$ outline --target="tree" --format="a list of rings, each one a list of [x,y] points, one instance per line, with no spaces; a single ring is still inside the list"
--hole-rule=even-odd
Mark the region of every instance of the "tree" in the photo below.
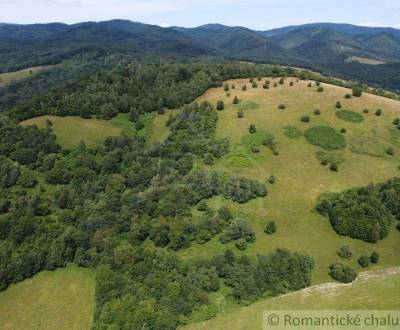
[[[286,109],[286,106],[284,104],[280,104],[278,107],[278,109],[282,110]]]
[[[371,254],[370,259],[371,263],[375,264],[378,263],[380,256],[378,252],[375,251]]]
[[[239,110],[237,113],[237,117],[239,118],[243,118],[244,116],[244,111],[243,110]]]
[[[216,107],[218,111],[220,111],[224,110],[225,106],[224,107],[224,102],[222,101],[218,101],[217,103],[217,107]]]
[[[233,100],[233,104],[235,104],[235,105],[239,103],[240,101],[238,97],[236,95]]]
[[[358,260],[359,265],[364,268],[365,268],[369,267],[370,263],[370,258],[368,256],[364,255],[362,255]]]
[[[356,86],[354,87],[353,87],[352,91],[352,95],[356,97],[361,97],[363,92],[363,90],[361,86]]]
[[[301,116],[301,121],[307,123],[311,122],[310,121],[310,117],[308,116],[303,116],[302,118]]]
[[[247,90],[247,86],[245,85],[242,86],[242,91],[246,91]]]
[[[269,221],[271,222],[268,222],[264,230],[265,233],[269,235],[270,235],[276,232],[276,225],[274,221]]]
[[[341,102],[337,101],[335,107],[339,109],[342,108]]]
[[[224,85],[224,91],[227,92],[229,91],[229,86],[226,82]]]
[[[319,86],[317,90],[317,92],[324,92],[324,88],[321,86]]]
[[[353,253],[352,252],[351,247],[348,245],[344,245],[339,249],[338,254],[341,258],[348,259],[350,259],[351,258]]]
[[[257,130],[255,125],[253,124],[252,123],[249,127],[249,133],[252,134],[256,133]]]
[[[330,265],[329,270],[329,274],[332,278],[336,280],[344,283],[348,283],[352,282],[356,279],[358,275],[356,271],[351,268],[340,263],[335,263]]]

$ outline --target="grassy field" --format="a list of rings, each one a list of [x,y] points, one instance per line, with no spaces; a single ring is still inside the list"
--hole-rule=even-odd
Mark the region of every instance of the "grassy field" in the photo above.
[[[285,248],[312,256],[316,262],[313,274],[313,284],[329,283],[328,267],[331,263],[341,261],[361,272],[356,260],[361,255],[378,251],[381,256],[380,263],[372,269],[400,265],[400,233],[393,227],[388,237],[376,244],[369,243],[337,235],[326,218],[319,215],[315,210],[317,200],[322,194],[385,181],[400,174],[400,131],[391,124],[400,114],[400,102],[364,93],[362,97],[348,99],[344,97],[350,90],[331,85],[323,84],[324,92],[317,92],[317,86],[308,87],[309,82],[293,80],[294,86],[289,86],[289,78],[283,86],[273,87],[277,79],[272,79],[271,89],[264,90],[260,81],[257,88],[252,88],[247,80],[229,81],[237,86],[228,97],[222,88],[211,89],[198,100],[208,100],[215,104],[219,100],[223,100],[226,106],[224,111],[220,111],[217,132],[217,136],[228,138],[231,144],[231,152],[211,167],[201,164],[197,166],[255,179],[267,183],[268,196],[242,205],[230,202],[221,197],[210,199],[207,204],[212,207],[227,205],[236,213],[248,218],[253,224],[257,240],[242,253],[231,244],[224,245],[216,238],[203,245],[194,244],[188,249],[179,252],[182,258],[207,257],[221,253],[228,248],[247,255],[266,254],[278,248]],[[344,128],[346,132],[342,134],[345,145],[340,141],[332,150],[323,149],[308,142],[303,133],[316,126],[329,127],[335,130],[334,137]],[[338,109],[334,106],[338,100],[342,103],[342,110],[350,110],[364,117],[362,122],[344,120],[336,115]],[[220,294],[212,298],[220,310],[235,309],[234,303]],[[270,149],[259,144],[266,135],[274,137],[280,155],[274,155]],[[355,256],[350,260],[342,261],[337,254],[338,249],[346,244],[351,246]],[[235,94],[241,99],[242,104],[254,103],[244,113],[244,118],[239,119],[236,115],[241,106],[231,104]],[[277,225],[277,233],[268,237],[264,232],[265,223],[273,219]],[[338,163],[339,171],[335,172],[320,164],[322,158]],[[248,130],[251,124],[256,124],[257,132],[251,137]],[[262,152],[256,154],[251,151],[252,144],[258,144]],[[395,150],[395,156],[388,156],[385,152],[389,146]],[[271,175],[276,176],[276,184],[269,184],[266,179]],[[304,116],[310,116],[310,123],[299,120]],[[382,116],[375,116],[376,109],[382,109]],[[280,104],[286,104],[286,110],[277,109]],[[247,84],[247,92],[241,89],[242,84]],[[320,115],[314,115],[315,108],[320,110]],[[368,107],[368,113],[363,112]]]
[[[34,118],[21,122],[22,125],[26,126],[31,125],[35,125],[41,128],[45,127],[47,120],[50,120],[53,124],[52,128],[57,137],[58,142],[65,147],[72,147],[78,145],[82,140],[88,145],[93,145],[102,142],[107,136],[116,136],[120,135],[122,131],[129,131],[129,128],[127,124],[127,120],[121,115],[110,121],[95,119],[84,119],[80,117],[69,116],[65,117],[47,115]]]
[[[5,291],[0,293],[0,328],[3,330],[30,330],[47,329],[51,330],[55,329],[62,330],[88,330],[91,328],[94,310],[94,293],[95,289],[94,274],[91,270],[71,266],[65,269],[59,269],[53,272],[42,272],[32,278],[11,286]]]
[[[348,62],[358,62],[362,64],[374,65],[378,65],[385,64],[385,62],[373,59],[360,57],[354,56],[352,56],[345,61]]]
[[[64,117],[48,115],[37,117],[19,123],[24,126],[35,125],[41,128],[45,127],[48,120],[53,124],[52,128],[57,137],[57,141],[62,145],[66,147],[72,147],[76,146],[83,140],[87,145],[92,146],[103,142],[106,137],[111,136],[118,136],[123,133],[129,136],[139,135],[149,139],[152,142],[164,139],[169,132],[165,129],[165,124],[168,119],[167,115],[160,116],[153,114],[146,114],[141,116],[141,120],[145,127],[139,131],[136,131],[133,123],[129,121],[128,114],[120,114],[111,120],[91,119],[85,119],[75,116],[68,116]],[[164,129],[159,130],[160,126]]]
[[[8,84],[12,81],[14,80],[18,80],[29,77],[30,76],[41,71],[43,71],[53,67],[53,65],[49,65],[47,66],[41,66],[33,67],[13,72],[7,73],[1,73],[0,76],[0,87],[4,86]]]
[[[398,296],[400,293],[400,268],[393,268],[386,270],[374,271],[362,273],[356,281],[348,285],[331,283],[308,288],[304,290],[278,297],[264,300],[256,303],[249,306],[240,308],[234,313],[224,314],[208,321],[185,327],[186,330],[204,330],[209,329],[216,330],[229,329],[233,330],[262,329],[262,319],[263,311],[272,310],[294,310],[292,309],[309,310],[338,309],[338,302],[342,310],[358,310],[377,309],[396,310],[400,309],[400,303]]]

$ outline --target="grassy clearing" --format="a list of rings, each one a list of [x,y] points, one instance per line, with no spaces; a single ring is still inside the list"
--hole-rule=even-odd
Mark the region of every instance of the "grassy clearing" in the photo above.
[[[13,72],[0,74],[0,87],[4,86],[15,80],[18,80],[29,77],[34,74],[51,68],[55,66],[53,65],[49,65],[45,66],[39,66],[25,69]]]
[[[31,125],[35,125],[42,128],[46,126],[46,123],[49,119],[53,124],[52,128],[57,137],[58,142],[65,147],[72,147],[77,145],[82,141],[91,146],[102,142],[107,136],[119,136],[124,129],[122,126],[123,118],[117,121],[109,121],[97,119],[84,119],[80,117],[71,116],[61,117],[49,115],[33,118],[20,123],[25,126]]]
[[[373,59],[360,57],[354,56],[352,56],[345,61],[348,62],[358,62],[362,64],[374,65],[378,65],[385,64],[385,62]]]
[[[395,269],[367,272],[360,275],[358,280],[350,285],[334,284],[326,284],[313,287],[297,292],[283,296],[270,299],[266,299],[249,306],[240,308],[236,313],[223,315],[217,317],[206,322],[188,326],[184,329],[199,330],[211,329],[215,330],[224,329],[240,330],[251,329],[255,330],[262,329],[262,319],[263,311],[268,310],[284,310],[299,309],[308,310],[337,309],[339,301],[342,309],[346,310],[379,309],[396,310],[400,308],[400,302],[397,297],[400,293],[400,268]]]
[[[90,330],[93,321],[95,284],[93,271],[72,266],[65,269],[59,269],[53,272],[42,272],[32,278],[11,286],[5,291],[0,293],[0,325],[1,330],[40,329]]]
[[[342,110],[336,112],[336,116],[340,119],[344,120],[349,122],[358,123],[362,122],[364,119],[362,115],[358,113],[348,110]]]
[[[310,255],[314,258],[316,266],[313,275],[313,285],[332,281],[328,274],[329,263],[343,262],[361,272],[356,260],[362,254],[370,254],[376,250],[382,257],[378,265],[371,269],[400,265],[400,233],[393,227],[388,237],[378,243],[373,244],[337,235],[327,220],[314,210],[320,194],[338,192],[347,189],[385,181],[392,177],[400,175],[400,147],[396,129],[391,123],[399,116],[400,102],[364,93],[361,98],[344,99],[351,90],[322,83],[325,92],[318,93],[315,86],[308,88],[309,81],[297,81],[293,78],[294,86],[290,87],[288,78],[284,85],[264,90],[261,86],[241,91],[241,85],[249,84],[247,80],[229,81],[237,86],[229,99],[221,88],[211,89],[199,99],[215,103],[219,100],[225,101],[225,110],[218,112],[219,118],[217,132],[218,137],[228,138],[231,144],[231,151],[209,169],[246,177],[267,183],[268,196],[241,205],[225,200],[222,196],[208,200],[208,206],[216,208],[227,204],[233,212],[251,220],[258,239],[243,252],[235,249],[234,245],[224,245],[216,238],[203,245],[194,244],[188,249],[178,252],[182,258],[209,257],[231,248],[237,253],[249,255],[265,254],[282,247]],[[303,132],[310,128],[319,126],[332,127],[336,135],[346,138],[346,148],[339,150],[327,150],[309,143],[301,136],[294,140],[285,134],[287,127],[294,127]],[[250,124],[256,124],[257,132],[266,132],[273,135],[278,145],[279,156],[273,155],[270,149],[260,145],[260,153],[254,154],[248,150],[248,131]],[[339,99],[344,108],[361,114],[365,108],[371,109],[369,114],[364,114],[364,122],[356,124],[337,118],[335,104]],[[237,119],[237,108],[231,103],[234,95],[243,101],[257,102],[259,107],[250,111],[241,119]],[[218,292],[212,299],[218,310],[227,313],[240,309],[236,304]],[[342,261],[337,254],[338,249],[346,244],[351,246],[355,256],[350,260]],[[340,162],[339,172],[333,172],[321,165],[321,156],[332,162]],[[265,224],[272,219],[277,223],[277,233],[269,236],[264,233]],[[307,115],[312,117],[312,124],[299,122],[299,117]],[[395,149],[395,155],[391,157],[384,154],[388,147]],[[266,179],[273,174],[277,179],[275,184],[268,184]],[[374,111],[380,108],[384,110],[382,116],[375,116]],[[278,104],[284,104],[288,107],[284,110],[276,109]],[[312,115],[315,109],[322,111],[319,116]],[[277,79],[270,79],[273,87]],[[343,127],[347,133],[338,133]]]

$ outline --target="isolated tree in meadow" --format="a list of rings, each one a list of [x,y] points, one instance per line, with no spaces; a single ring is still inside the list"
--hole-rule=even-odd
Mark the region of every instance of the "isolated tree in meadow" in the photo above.
[[[368,256],[364,255],[362,255],[358,260],[359,265],[364,268],[365,268],[369,267],[370,263],[370,258]]]
[[[225,83],[224,86],[224,90],[225,92],[229,91],[229,85]]]
[[[274,221],[269,221],[271,222],[268,222],[264,230],[265,233],[269,235],[270,235],[276,232],[276,225]]]
[[[249,133],[253,134],[256,133],[256,126],[253,124],[252,123],[249,127]]]
[[[222,101],[218,101],[217,103],[217,107],[216,107],[218,111],[220,111],[224,110],[225,106],[224,107],[224,102]]]
[[[339,109],[342,108],[341,102],[337,101],[335,107]]]
[[[243,85],[242,87],[242,91],[246,91],[247,89],[247,85]]]
[[[244,111],[243,110],[239,110],[237,113],[237,117],[239,118],[243,118],[244,116]]]
[[[233,104],[238,104],[240,100],[239,99],[236,95],[233,100]]]
[[[349,259],[351,258],[353,253],[352,252],[351,247],[348,245],[344,245],[339,249],[338,254],[341,258],[345,259]]]
[[[371,254],[370,259],[371,263],[375,264],[378,263],[380,256],[378,252],[375,251]]]

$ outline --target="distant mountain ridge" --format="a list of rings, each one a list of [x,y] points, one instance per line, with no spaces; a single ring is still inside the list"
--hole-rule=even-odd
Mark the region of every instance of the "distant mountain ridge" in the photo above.
[[[266,62],[300,66],[330,73],[348,76],[349,71],[356,80],[365,70],[379,75],[398,66],[400,75],[400,30],[383,27],[367,27],[348,24],[320,23],[291,26],[264,31],[256,31],[240,26],[232,27],[219,24],[209,24],[193,28],[173,27],[167,28],[125,20],[112,20],[101,22],[87,22],[69,25],[60,23],[21,25],[0,23],[0,72],[11,71],[31,66],[58,63],[65,59],[90,52],[97,52],[101,54],[137,54],[143,58],[149,58],[150,54],[157,54],[158,58],[194,58],[209,57],[217,59],[232,59],[259,62]],[[373,60],[377,63],[387,63],[374,68],[364,63],[348,62],[350,58]],[[391,82],[395,78],[388,80],[391,87],[398,84]]]

